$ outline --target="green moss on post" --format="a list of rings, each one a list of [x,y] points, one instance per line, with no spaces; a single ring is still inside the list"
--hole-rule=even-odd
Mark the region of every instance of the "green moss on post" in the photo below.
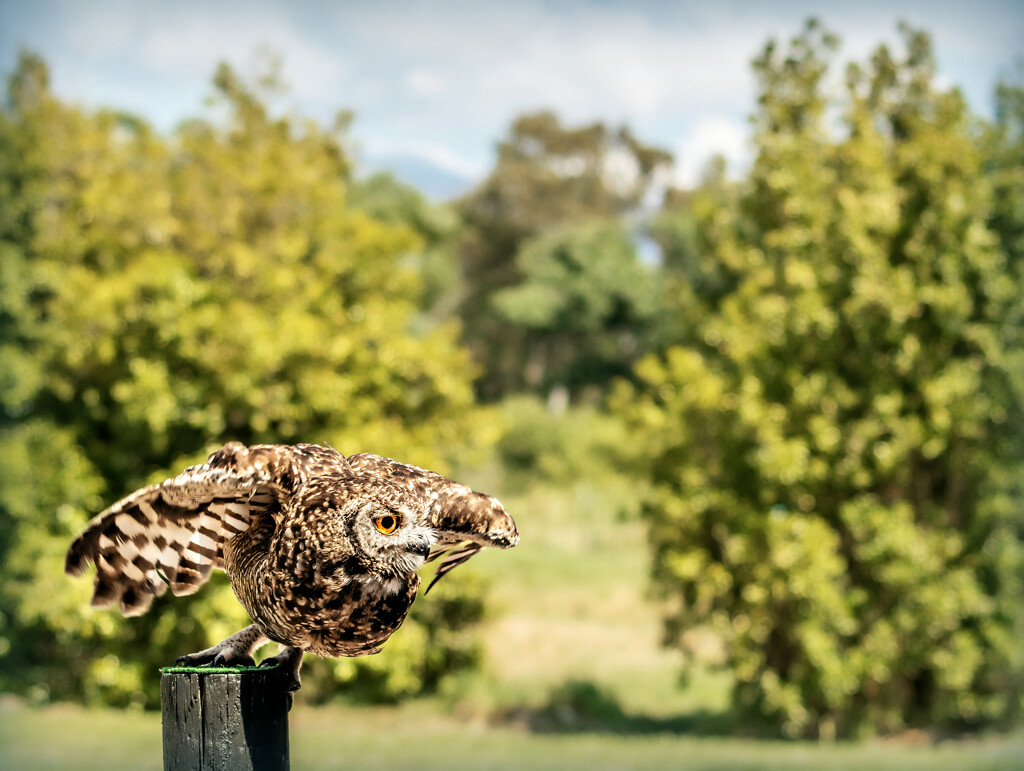
[[[161,670],[161,698],[163,721],[163,754],[165,771],[240,769],[246,771],[287,771],[289,767],[288,724],[289,695],[286,690],[287,675],[281,668],[225,667],[169,667]]]

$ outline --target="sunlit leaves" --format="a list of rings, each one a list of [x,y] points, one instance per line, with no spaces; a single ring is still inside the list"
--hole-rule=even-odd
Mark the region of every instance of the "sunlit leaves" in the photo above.
[[[733,192],[714,177],[692,195],[688,214],[697,225],[679,256],[677,279],[689,282],[693,304],[681,306],[678,346],[637,366],[640,387],[620,389],[616,404],[648,442],[644,470],[654,487],[644,507],[650,522],[656,578],[670,604],[668,638],[690,653],[688,629],[708,627],[722,638],[727,664],[737,679],[735,706],[770,719],[788,735],[830,736],[924,724],[970,725],[1013,713],[1024,661],[1006,642],[1021,630],[1021,406],[1013,391],[1022,376],[1018,311],[1024,287],[989,225],[994,198],[978,134],[959,94],[936,88],[928,37],[907,29],[904,59],[881,49],[867,67],[851,67],[845,94],[832,93],[825,76],[834,42],[813,24],[784,51],[773,45],[754,64],[763,91],[755,120],[758,155],[748,178]]]
[[[5,634],[20,635],[12,654],[0,659],[5,684],[50,683],[51,687],[119,704],[153,698],[155,667],[231,633],[245,620],[225,581],[214,581],[195,597],[157,600],[151,613],[128,624],[109,612],[86,612],[88,585],[62,576],[62,552],[89,515],[136,487],[181,470],[223,442],[328,442],[345,452],[374,451],[442,469],[453,452],[489,435],[485,422],[477,432],[471,385],[475,370],[458,344],[454,324],[417,324],[420,277],[408,256],[421,247],[416,226],[382,220],[349,205],[350,165],[341,137],[309,121],[271,115],[260,94],[224,67],[215,78],[221,121],[188,121],[171,137],[160,137],[140,120],[108,112],[90,113],[61,103],[47,90],[45,65],[26,55],[12,78],[8,106],[0,115],[0,343],[5,365],[0,380],[0,438],[6,462],[0,504],[5,570],[2,591]]]
[[[499,146],[497,162],[485,181],[458,204],[466,226],[459,243],[464,293],[459,311],[465,323],[465,336],[483,369],[479,390],[487,400],[524,391],[546,396],[553,387],[567,388],[576,396],[585,388],[603,388],[613,376],[625,373],[635,357],[637,332],[656,311],[655,300],[622,216],[634,211],[660,183],[672,159],[664,150],[642,144],[625,128],[616,130],[602,123],[573,127],[566,126],[550,111],[519,116]]]

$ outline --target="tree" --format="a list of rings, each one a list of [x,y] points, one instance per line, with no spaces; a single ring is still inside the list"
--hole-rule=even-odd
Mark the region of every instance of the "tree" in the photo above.
[[[156,703],[154,668],[227,634],[245,620],[223,579],[191,598],[162,598],[146,616],[126,622],[110,612],[87,612],[89,586],[62,576],[63,550],[88,517],[134,488],[178,472],[224,442],[328,442],[346,452],[370,450],[442,469],[451,451],[475,437],[471,364],[451,325],[413,332],[420,280],[405,258],[419,246],[412,227],[385,223],[347,205],[350,165],[338,134],[307,121],[271,115],[259,93],[223,66],[214,78],[224,122],[189,121],[166,141],[139,119],[104,110],[93,114],[63,104],[49,92],[45,64],[26,54],[12,77],[0,124],[0,339],[5,365],[0,386],[0,485],[1,633],[10,643],[0,658],[2,687],[124,703]],[[472,645],[445,649],[444,626],[426,617],[448,607],[457,632],[479,617],[479,592],[455,593],[410,628],[427,644],[406,650],[396,671],[419,672],[420,681],[379,686],[392,695],[428,686],[438,661],[472,659]]]
[[[1009,329],[1024,290],[988,225],[993,201],[975,124],[958,91],[936,88],[930,42],[924,33],[904,28],[906,52],[901,60],[879,47],[868,66],[848,68],[844,97],[838,100],[825,85],[836,40],[812,21],[785,51],[771,42],[754,64],[761,91],[756,119],[757,158],[735,207],[700,218],[701,238],[733,280],[675,347],[638,365],[639,386],[620,388],[616,404],[648,447],[642,461],[652,490],[645,502],[658,586],[669,600],[666,639],[694,661],[718,657],[735,677],[734,705],[747,714],[765,717],[789,736],[832,736],[916,726],[973,726],[1007,717],[1020,707],[1022,608],[1022,431],[1019,341]],[[709,629],[720,647],[706,645]]]
[[[650,349],[660,351],[672,344],[688,338],[709,314],[718,312],[722,300],[737,289],[738,276],[734,267],[714,253],[712,245],[722,240],[718,230],[750,227],[739,211],[741,186],[727,178],[725,158],[719,157],[712,161],[702,181],[692,190],[668,189],[661,208],[649,226],[650,237],[658,244],[661,256],[662,305],[674,312],[659,314],[650,336]]]
[[[989,171],[994,179],[995,193],[991,227],[998,234],[1014,268],[1019,271],[1024,255],[1024,169],[1024,67],[1018,70],[1017,80],[1005,80],[996,87],[996,120],[989,133],[988,140]]]
[[[626,376],[639,353],[644,330],[651,324],[659,306],[660,292],[655,271],[639,262],[634,246],[620,223],[602,222],[553,229],[525,242],[515,260],[522,282],[494,293],[491,303],[500,316],[521,329],[530,357],[522,364],[525,384],[544,393],[561,385],[576,394],[589,387],[596,389],[617,376]]]
[[[545,377],[530,379],[529,361],[539,343],[538,327],[520,323],[517,311],[508,312],[515,296],[506,293],[496,314],[495,295],[531,280],[526,273],[537,258],[519,254],[529,247],[533,255],[547,247],[527,245],[551,231],[610,221],[638,208],[672,160],[669,153],[640,143],[626,127],[615,131],[600,122],[579,128],[566,128],[552,112],[523,115],[514,122],[506,139],[499,144],[497,164],[487,179],[458,205],[466,226],[460,248],[464,293],[460,311],[467,343],[484,370],[478,390],[486,400],[550,385]],[[591,261],[581,254],[576,264],[579,270],[591,270]],[[581,244],[586,236],[562,236]],[[524,302],[536,293],[531,291],[518,297]],[[618,249],[620,258],[631,253]]]
[[[454,247],[462,224],[452,205],[432,203],[416,189],[398,180],[390,172],[378,172],[367,178],[354,181],[349,188],[349,202],[352,207],[364,211],[376,220],[400,227],[411,228],[420,241],[420,249],[412,256],[414,268],[421,278],[420,308],[427,320],[436,324],[450,320],[455,312],[461,291],[461,279]]]
[[[986,134],[986,170],[992,181],[993,189],[993,205],[990,213],[989,224],[1007,258],[1008,268],[1018,285],[1024,285],[1024,66],[1018,69],[1016,80],[1007,80],[998,84],[996,92],[996,119]],[[1007,320],[1006,331],[1017,341],[1012,350],[1018,352],[1024,349],[1024,297],[1020,297],[1013,315]],[[1017,384],[1018,400],[1024,402],[1024,381]],[[1024,364],[1014,370],[1024,375]]]

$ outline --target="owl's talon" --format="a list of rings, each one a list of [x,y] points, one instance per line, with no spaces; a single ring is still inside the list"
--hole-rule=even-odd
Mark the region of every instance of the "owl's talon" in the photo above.
[[[227,649],[217,653],[210,664],[215,667],[255,667],[255,661],[251,656],[243,654],[239,654],[233,649]]]
[[[289,676],[285,688],[286,692],[290,694],[298,691],[301,687],[301,681],[299,673],[303,658],[303,650],[293,647],[284,647],[277,655],[268,658],[261,662],[261,667],[266,667],[279,665],[286,669]]]
[[[176,659],[176,664],[195,667],[207,666],[222,667],[251,667],[256,665],[251,652],[266,639],[253,625],[227,638],[213,647],[194,653],[181,656]]]

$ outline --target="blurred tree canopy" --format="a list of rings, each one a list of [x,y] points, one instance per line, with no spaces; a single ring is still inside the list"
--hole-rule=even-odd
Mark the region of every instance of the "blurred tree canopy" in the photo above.
[[[474,366],[459,345],[457,325],[416,323],[423,289],[417,263],[426,230],[446,228],[387,214],[364,188],[362,208],[348,204],[351,168],[339,132],[298,118],[271,116],[258,87],[251,87],[224,65],[214,77],[220,122],[188,121],[170,138],[159,137],[140,119],[109,111],[90,113],[62,103],[50,93],[45,64],[24,54],[10,80],[0,120],[0,357],[0,563],[0,686],[5,690],[155,704],[155,668],[224,636],[246,622],[225,581],[217,579],[195,597],[158,600],[148,615],[127,623],[114,613],[88,611],[88,582],[66,580],[60,564],[70,539],[89,517],[127,492],[176,472],[229,439],[247,443],[321,441],[348,452],[370,450],[443,469],[455,449],[486,440],[488,429],[473,403]],[[366,683],[369,692],[393,696],[436,685],[445,664],[466,665],[477,655],[468,631],[483,612],[479,587],[463,580],[417,616],[401,634],[417,641],[386,657],[390,665],[345,663],[330,670],[337,682]]]
[[[378,221],[412,229],[420,241],[422,247],[410,255],[409,267],[419,275],[421,321],[426,325],[441,323],[454,317],[460,294],[461,278],[454,254],[455,244],[459,236],[461,222],[452,205],[431,203],[416,189],[402,182],[387,172],[379,172],[365,179],[349,181],[348,202],[354,208],[364,211]]]
[[[560,386],[574,393],[590,385],[596,392],[592,402],[600,401],[598,388],[615,376],[627,376],[659,306],[660,291],[656,272],[638,261],[634,245],[622,225],[611,220],[555,228],[525,242],[515,258],[522,282],[494,292],[491,303],[498,316],[524,332],[528,343],[527,358],[519,363],[525,382],[544,394]]]
[[[843,736],[929,725],[972,726],[1020,713],[1024,665],[1024,553],[1022,549],[1022,389],[1020,234],[1020,92],[1004,88],[1000,124],[987,136],[957,91],[937,87],[928,36],[905,27],[902,56],[880,47],[866,65],[850,65],[840,94],[828,85],[836,39],[813,22],[786,47],[771,42],[753,64],[760,87],[753,169],[733,190],[712,176],[680,212],[666,212],[659,230],[679,289],[677,344],[638,365],[639,385],[619,388],[615,406],[646,444],[639,457],[651,490],[645,501],[657,583],[670,605],[665,639],[686,653],[689,667],[702,660],[723,664],[735,675],[734,707],[750,716],[766,717],[788,736]]]
[[[638,209],[673,160],[666,151],[640,143],[628,128],[613,129],[600,122],[578,128],[566,128],[552,112],[539,112],[518,117],[499,146],[496,165],[485,181],[458,204],[465,226],[459,245],[464,290],[460,310],[466,342],[484,369],[477,390],[486,401],[525,391],[545,395],[555,382],[574,388],[585,385],[605,386],[613,376],[628,371],[636,353],[635,326],[642,325],[652,306],[638,307],[637,299],[655,277],[643,275],[623,216]],[[640,288],[614,286],[615,278],[637,278]],[[572,329],[562,326],[570,316]],[[600,249],[591,260],[592,250],[600,244]],[[562,286],[571,277],[572,286]]]

